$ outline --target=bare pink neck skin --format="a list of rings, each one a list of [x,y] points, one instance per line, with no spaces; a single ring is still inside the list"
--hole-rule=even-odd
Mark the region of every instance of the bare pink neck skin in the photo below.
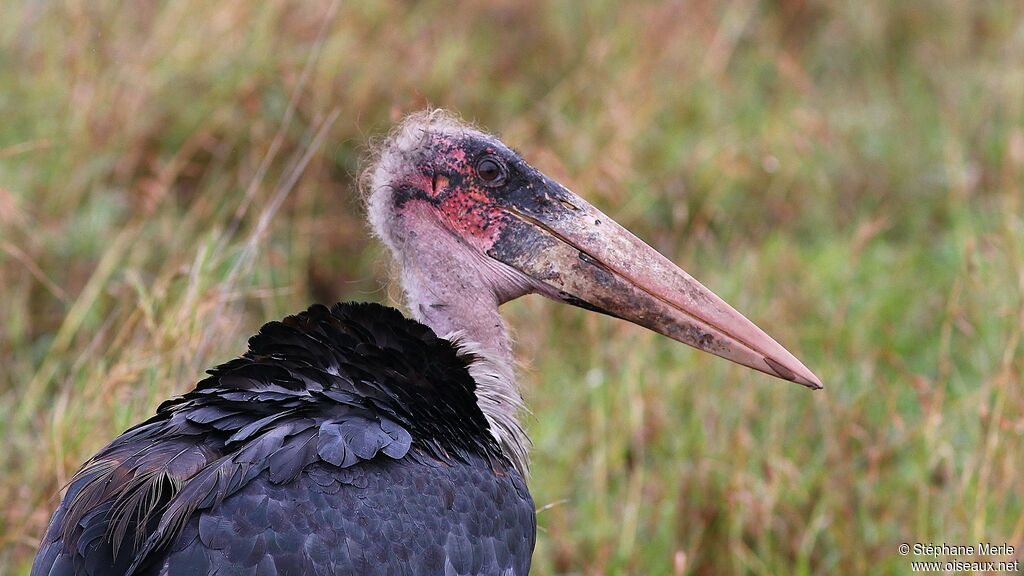
[[[462,333],[464,339],[475,343],[492,355],[512,366],[513,358],[511,340],[498,308],[503,303],[532,291],[531,281],[516,271],[482,254],[458,240],[430,214],[406,214],[402,224],[403,238],[396,238],[395,252],[401,268],[402,284],[407,297],[409,309],[416,319],[431,327],[441,337],[457,331]]]
[[[450,338],[460,351],[474,358],[468,369],[476,384],[477,403],[485,417],[498,444],[520,472],[526,475],[528,468],[528,439],[518,421],[518,413],[524,406],[515,381],[511,340],[498,308],[502,303],[532,291],[531,283],[512,270],[460,242],[431,218],[409,218],[402,227],[405,238],[396,238],[392,248],[401,267],[401,276],[410,311],[416,319],[432,328],[438,336]]]

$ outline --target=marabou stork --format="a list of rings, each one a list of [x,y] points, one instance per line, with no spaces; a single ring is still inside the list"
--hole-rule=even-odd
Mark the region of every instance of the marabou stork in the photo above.
[[[188,393],[163,403],[152,418],[127,430],[87,462],[72,480],[43,537],[32,571],[33,575],[182,574],[527,574],[535,541],[535,508],[525,482],[527,440],[516,416],[522,404],[514,379],[510,341],[498,307],[529,292],[633,322],[674,339],[760,371],[816,389],[821,381],[788,351],[678,267],[568,189],[537,171],[499,140],[436,110],[409,116],[380,147],[364,181],[369,220],[400,266],[402,283],[414,320],[376,303],[318,306],[262,327],[243,356],[216,367]]]

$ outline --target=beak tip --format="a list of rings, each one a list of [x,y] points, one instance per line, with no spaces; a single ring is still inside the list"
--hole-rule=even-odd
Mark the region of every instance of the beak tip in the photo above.
[[[820,381],[814,380],[816,381],[810,381],[805,383],[803,382],[800,383],[804,385],[812,390],[821,390],[825,387],[823,385]]]
[[[789,367],[767,356],[764,358],[765,362],[771,370],[771,374],[775,375],[780,378],[800,384],[812,390],[818,390],[823,389],[823,385],[819,378],[808,369],[793,356],[786,354],[791,357],[788,360]]]
[[[806,376],[802,375],[798,375],[792,381],[800,384],[812,390],[820,390],[824,388],[823,384],[818,377],[809,371],[807,371]]]

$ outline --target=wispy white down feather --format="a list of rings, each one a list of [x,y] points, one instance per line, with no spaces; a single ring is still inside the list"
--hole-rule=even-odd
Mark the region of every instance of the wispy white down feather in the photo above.
[[[455,345],[460,355],[469,355],[474,358],[468,369],[476,384],[476,393],[478,405],[486,418],[492,433],[499,446],[521,474],[525,475],[529,469],[528,455],[529,439],[517,420],[519,413],[527,411],[516,382],[513,367],[500,357],[487,351],[484,347],[470,340],[459,330],[444,337]]]

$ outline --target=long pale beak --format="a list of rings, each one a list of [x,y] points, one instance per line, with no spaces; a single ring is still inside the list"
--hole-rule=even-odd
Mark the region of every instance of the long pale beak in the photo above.
[[[585,201],[546,178],[544,186],[531,187],[528,193],[511,199],[501,208],[511,216],[509,224],[488,252],[489,256],[517,269],[553,290],[548,294],[570,303],[627,320],[689,345],[759,371],[815,389],[822,389],[821,381],[794,356],[753,323],[692,277],[634,235]]]

